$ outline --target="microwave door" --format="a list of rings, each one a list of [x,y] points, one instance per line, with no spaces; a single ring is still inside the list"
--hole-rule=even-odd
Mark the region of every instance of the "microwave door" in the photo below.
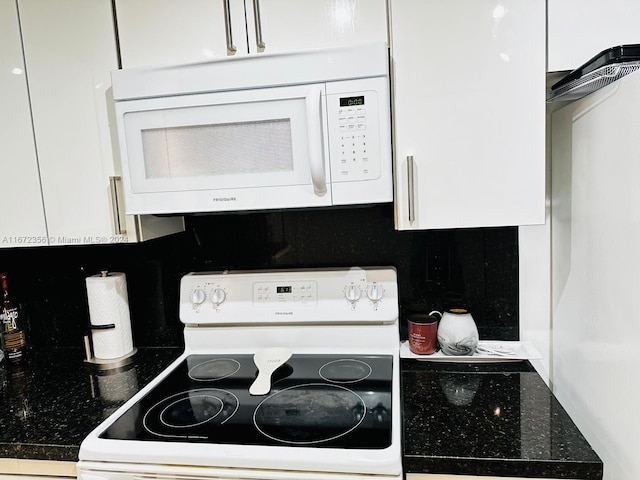
[[[324,98],[324,85],[284,87],[240,92],[228,92],[131,101],[117,119],[123,123],[125,154],[122,159],[127,213],[176,213],[207,211],[323,206],[331,204],[330,180],[325,156],[327,151],[323,132]]]

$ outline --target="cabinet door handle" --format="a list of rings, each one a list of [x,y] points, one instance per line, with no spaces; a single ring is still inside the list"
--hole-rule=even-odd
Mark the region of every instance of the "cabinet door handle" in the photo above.
[[[255,27],[256,35],[256,45],[259,51],[264,51],[266,45],[263,40],[262,31],[260,9],[259,0],[253,0],[254,16]]]
[[[408,214],[410,223],[414,222],[415,218],[415,209],[414,186],[414,161],[413,156],[407,156],[407,162],[408,184]]]
[[[226,36],[227,44],[227,51],[228,55],[232,55],[236,53],[237,49],[233,43],[233,40],[231,24],[231,19],[230,0],[223,0],[224,9],[225,25]]]
[[[118,193],[118,184],[121,180],[121,176],[110,176],[109,179],[110,184],[111,204],[113,220],[116,235],[122,235],[127,233],[125,219],[121,217],[120,212],[121,211],[120,204],[120,197]]]

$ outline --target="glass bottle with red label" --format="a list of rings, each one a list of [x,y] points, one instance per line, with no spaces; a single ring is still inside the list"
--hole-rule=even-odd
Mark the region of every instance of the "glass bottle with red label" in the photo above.
[[[2,292],[3,298],[0,310],[0,320],[2,336],[2,349],[6,358],[9,363],[20,363],[25,359],[26,353],[26,341],[25,334],[23,329],[21,316],[17,307],[10,298],[8,286],[8,279],[6,273],[0,273],[0,283],[2,287]]]

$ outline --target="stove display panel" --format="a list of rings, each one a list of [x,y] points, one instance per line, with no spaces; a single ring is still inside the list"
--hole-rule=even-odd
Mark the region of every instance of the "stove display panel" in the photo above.
[[[383,449],[391,445],[392,374],[393,358],[389,355],[362,355],[348,356],[295,354],[272,375],[272,388],[268,395],[251,396],[248,389],[258,374],[252,355],[190,355],[167,375],[164,379],[99,435],[107,439],[259,445],[302,446],[365,449]]]

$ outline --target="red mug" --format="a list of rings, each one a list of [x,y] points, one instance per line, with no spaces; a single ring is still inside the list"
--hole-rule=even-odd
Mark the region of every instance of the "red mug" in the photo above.
[[[439,317],[429,314],[424,313],[420,314],[412,314],[407,317],[408,327],[409,347],[412,353],[420,355],[424,354],[429,355],[435,353],[437,349],[437,329]]]

